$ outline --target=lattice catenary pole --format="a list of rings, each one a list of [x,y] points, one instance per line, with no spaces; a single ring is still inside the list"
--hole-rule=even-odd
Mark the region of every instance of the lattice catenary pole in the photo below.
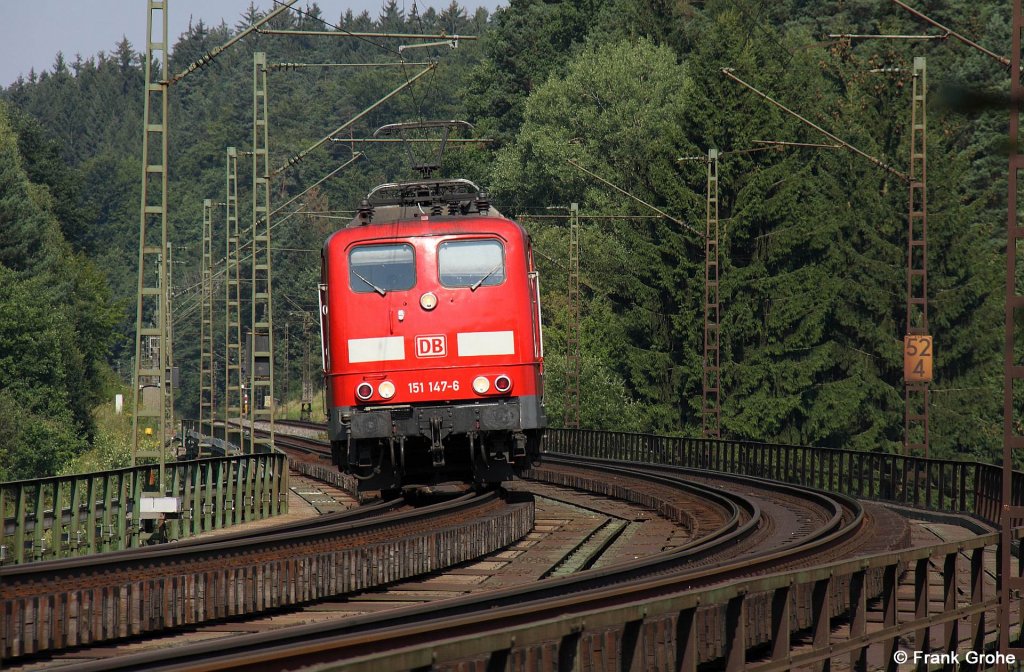
[[[284,360],[282,370],[282,377],[281,394],[283,400],[287,400],[290,394],[290,346],[291,342],[290,329],[290,319],[286,319],[284,335],[283,352],[284,350]]]
[[[274,442],[274,373],[273,348],[270,198],[269,134],[266,53],[256,52],[253,59],[253,145],[252,204],[252,242],[251,286],[252,297],[250,367],[250,422],[269,422],[267,439],[257,439],[255,430],[250,432],[252,452],[257,452],[257,444],[263,444],[272,449]]]
[[[171,389],[171,354],[168,324],[170,317],[166,300],[167,260],[164,255],[167,243],[168,179],[168,90],[170,86],[196,71],[267,22],[290,8],[297,0],[278,0],[279,6],[220,46],[206,53],[173,78],[168,76],[169,56],[167,0],[148,0],[147,5],[147,48],[145,58],[144,109],[138,280],[133,381],[132,464],[137,465],[140,459],[155,459],[159,465],[160,485],[162,489],[166,468],[165,447],[168,428],[165,408],[173,409],[173,393]],[[140,432],[154,438],[140,446]],[[160,27],[160,39],[154,39],[154,26]],[[158,77],[152,65],[158,63]]]
[[[303,327],[302,331],[305,348],[303,367],[300,419],[304,421],[310,421],[312,418],[312,402],[314,393],[313,388],[312,363],[310,328],[310,321],[308,315],[303,314]]]
[[[155,460],[159,465],[160,483],[164,482],[165,466],[165,448],[167,428],[164,421],[166,397],[170,396],[170,382],[163,360],[166,353],[166,300],[167,272],[165,253],[167,244],[168,94],[166,81],[168,76],[168,38],[166,1],[150,0],[148,4],[142,170],[139,240],[139,264],[133,382],[134,412],[132,423],[132,466],[142,460]],[[149,346],[156,340],[156,355],[143,359],[144,342]],[[157,446],[146,445],[140,441],[140,434],[151,435]],[[156,41],[153,36],[154,26],[159,26],[161,38]]]
[[[205,423],[213,423],[215,406],[214,381],[213,289],[212,254],[213,205],[212,199],[204,199],[203,204],[201,283],[200,349],[200,383],[199,422],[200,432],[204,431]]]
[[[579,203],[570,203],[569,230],[568,314],[568,320],[566,342],[567,350],[565,367],[565,393],[563,425],[568,428],[578,428],[580,424],[580,312],[579,270],[580,258],[579,233]]]
[[[166,255],[164,263],[166,270],[166,282],[164,295],[165,307],[165,323],[164,345],[161,349],[163,361],[165,380],[165,393],[163,397],[163,425],[167,433],[174,427],[174,390],[175,386],[173,348],[173,268],[172,247],[169,241],[166,246]]]
[[[705,249],[705,289],[702,421],[703,436],[710,438],[720,438],[721,411],[720,338],[719,249],[718,165],[718,149],[709,149],[707,160],[707,199]]]
[[[927,457],[929,453],[929,429],[930,383],[932,378],[933,344],[928,321],[927,235],[926,148],[926,96],[927,82],[925,58],[914,58],[911,116],[909,183],[906,316],[906,334],[904,340],[905,420],[904,449],[908,455],[916,451]]]
[[[225,407],[224,415],[225,425],[225,440],[228,440],[228,421],[241,421],[243,414],[241,304],[240,281],[240,241],[238,205],[238,153],[236,147],[227,147],[226,152],[226,187],[225,210],[226,247],[225,256]]]
[[[1020,524],[1024,514],[1021,504],[1022,493],[1013,487],[1014,451],[1024,448],[1020,406],[1014,403],[1015,386],[1019,396],[1024,378],[1024,363],[1015,352],[1015,341],[1021,338],[1016,329],[1017,311],[1024,311],[1024,295],[1019,292],[1017,256],[1024,253],[1024,228],[1020,224],[1018,208],[1018,190],[1024,165],[1024,156],[1020,151],[1020,102],[1024,96],[1021,69],[1021,34],[1024,29],[1024,14],[1021,0],[1013,0],[1009,139],[1010,143],[1005,295],[1004,360],[1004,430],[1002,476],[1002,508],[1000,558],[999,652],[1004,655],[1013,654],[1018,662],[1024,659],[1024,650],[1017,639],[1015,648],[1011,648],[1010,629],[1014,622],[1012,611],[1013,592],[1024,589],[1020,563],[1012,563],[1013,526]],[[1008,665],[1002,664],[998,669],[1007,669]]]

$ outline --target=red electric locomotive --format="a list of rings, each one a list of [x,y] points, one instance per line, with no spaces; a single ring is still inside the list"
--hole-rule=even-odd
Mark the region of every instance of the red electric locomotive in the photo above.
[[[327,238],[322,254],[321,323],[331,445],[335,462],[359,481],[360,489],[393,492],[406,485],[437,487],[451,482],[485,484],[507,480],[537,458],[546,421],[543,402],[543,354],[538,275],[534,268],[529,236],[521,226],[498,213],[475,185],[461,179],[383,185],[370,192],[352,223]]]

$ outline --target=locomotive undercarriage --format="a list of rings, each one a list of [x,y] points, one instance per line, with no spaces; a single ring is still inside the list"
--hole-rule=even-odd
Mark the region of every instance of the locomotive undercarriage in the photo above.
[[[355,476],[361,491],[375,490],[394,491],[406,485],[434,486],[455,481],[485,485],[509,480],[539,459],[544,413],[531,397],[480,404],[389,408],[368,410],[358,409],[335,409],[330,425],[334,459],[342,470]]]

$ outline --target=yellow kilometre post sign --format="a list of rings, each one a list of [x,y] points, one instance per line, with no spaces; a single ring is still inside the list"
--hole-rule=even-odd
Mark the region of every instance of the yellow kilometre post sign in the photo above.
[[[933,359],[933,337],[929,335],[904,335],[904,378],[906,382],[924,383],[932,381]]]

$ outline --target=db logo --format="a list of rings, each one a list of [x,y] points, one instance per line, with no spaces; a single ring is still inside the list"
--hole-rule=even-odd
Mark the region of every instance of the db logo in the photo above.
[[[416,356],[420,358],[439,357],[443,357],[447,355],[446,340],[446,335],[429,335],[425,336],[415,336],[415,342]]]

